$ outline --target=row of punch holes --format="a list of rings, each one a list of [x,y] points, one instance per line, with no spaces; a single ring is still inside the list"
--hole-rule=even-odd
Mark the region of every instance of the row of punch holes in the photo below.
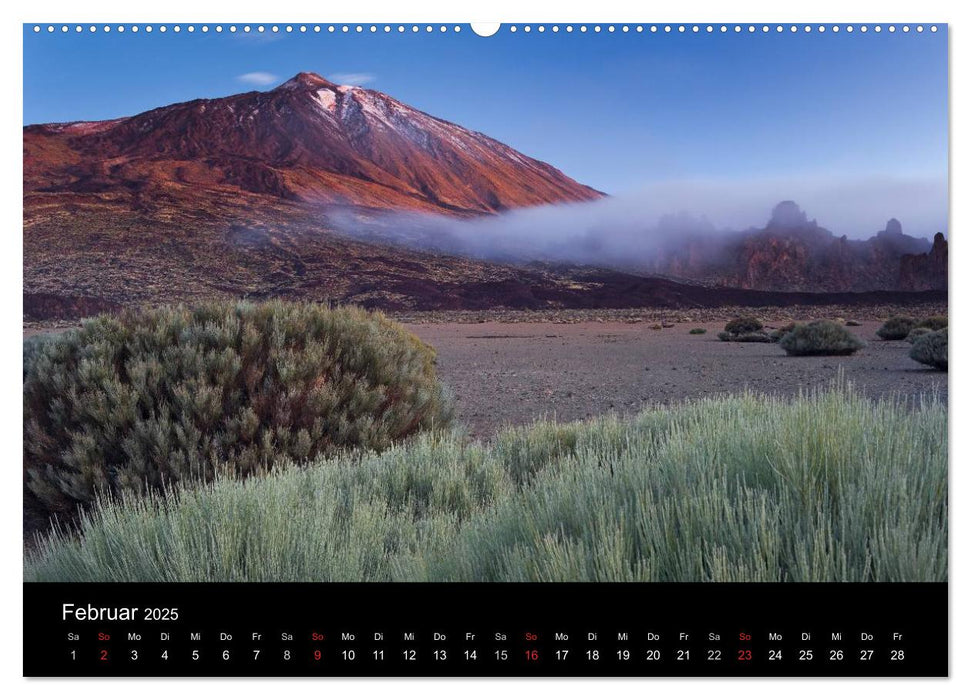
[[[505,27],[509,33],[572,33],[576,32],[611,33],[750,33],[823,33],[884,32],[922,33],[927,29],[931,32],[938,32],[938,26],[910,25],[813,25],[590,25],[512,25]],[[418,32],[433,33],[462,32],[464,27],[459,25],[241,25],[189,25],[101,25],[33,25],[34,33],[77,32],[134,33],[201,32],[257,34],[264,33],[394,33]],[[472,32],[485,36],[490,35],[497,30],[480,30],[473,26]]]

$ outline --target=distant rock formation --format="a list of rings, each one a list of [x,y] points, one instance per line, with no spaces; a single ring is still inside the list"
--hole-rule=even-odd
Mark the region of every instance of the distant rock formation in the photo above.
[[[852,240],[821,227],[792,201],[783,201],[774,207],[766,226],[738,232],[713,232],[699,228],[695,233],[686,232],[684,224],[669,232],[664,221],[659,225],[660,232],[674,234],[649,266],[652,273],[716,285],[768,291],[843,292],[946,289],[946,242],[942,262],[940,251],[935,253],[927,239],[905,235],[898,219],[890,219],[884,230],[865,240]],[[914,266],[914,272],[904,275],[903,264]],[[905,263],[904,258],[916,260]]]
[[[810,223],[804,211],[793,201],[789,200],[785,200],[776,205],[773,209],[768,223],[766,229],[779,229],[788,230],[805,228],[810,227],[815,228],[816,224],[815,220]]]
[[[911,291],[946,290],[948,286],[948,244],[943,234],[939,232],[935,234],[931,250],[925,253],[903,255],[900,261],[900,267],[898,287],[902,290]]]

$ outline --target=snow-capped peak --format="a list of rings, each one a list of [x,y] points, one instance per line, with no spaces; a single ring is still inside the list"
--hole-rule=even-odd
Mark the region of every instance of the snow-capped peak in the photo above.
[[[280,85],[277,89],[296,90],[301,89],[314,90],[318,90],[322,88],[335,88],[334,84],[317,74],[312,72],[301,72]]]

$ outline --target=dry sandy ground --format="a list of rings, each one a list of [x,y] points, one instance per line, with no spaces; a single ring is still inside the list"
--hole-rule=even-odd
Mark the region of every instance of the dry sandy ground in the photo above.
[[[842,368],[845,378],[871,397],[898,392],[910,396],[933,391],[947,399],[947,374],[925,368],[908,358],[909,345],[903,341],[881,341],[874,335],[880,321],[865,321],[861,327],[849,328],[869,343],[865,349],[850,357],[788,357],[777,344],[720,342],[716,336],[725,323],[680,323],[671,328],[653,330],[650,323],[588,322],[570,324],[542,323],[456,323],[408,324],[409,329],[438,350],[438,376],[455,391],[459,419],[477,437],[489,437],[502,425],[527,423],[545,415],[564,421],[582,419],[610,412],[631,413],[648,406],[701,396],[749,390],[787,395],[831,382]],[[688,335],[694,326],[707,328],[706,335]]]

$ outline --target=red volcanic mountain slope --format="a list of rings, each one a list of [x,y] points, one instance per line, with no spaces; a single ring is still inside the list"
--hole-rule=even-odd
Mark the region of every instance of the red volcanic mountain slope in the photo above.
[[[29,221],[32,211],[60,201],[127,203],[135,209],[196,203],[205,209],[207,200],[218,200],[223,207],[236,196],[244,206],[260,199],[415,210],[466,215],[497,212],[514,207],[595,199],[603,194],[567,177],[552,166],[526,156],[489,137],[416,110],[378,91],[336,85],[313,73],[300,73],[273,90],[176,104],[118,120],[28,126],[24,130],[25,208]]]
[[[663,306],[699,306],[726,303],[727,292],[596,270],[515,266],[351,239],[336,231],[325,212],[327,205],[419,211],[471,217],[523,206],[590,200],[603,195],[485,135],[425,114],[379,92],[336,85],[314,74],[302,73],[273,90],[177,104],[112,121],[27,126],[24,130],[24,319],[76,318],[128,305],[223,299],[279,297],[356,304],[387,310]],[[758,292],[732,297],[737,303],[765,305],[777,297]]]

